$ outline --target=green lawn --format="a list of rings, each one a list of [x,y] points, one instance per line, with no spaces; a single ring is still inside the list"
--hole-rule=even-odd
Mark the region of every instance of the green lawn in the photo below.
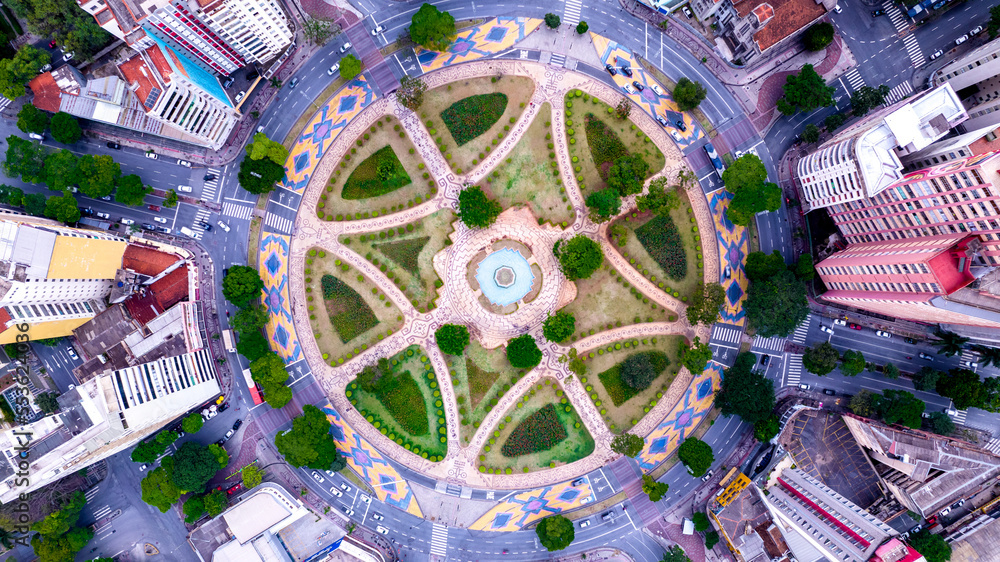
[[[460,433],[463,443],[468,443],[483,419],[500,399],[523,374],[510,366],[503,349],[485,350],[474,339],[465,350],[465,355],[461,357],[446,355],[459,408],[460,422]]]
[[[608,171],[615,161],[620,158],[628,155],[628,150],[615,133],[613,129],[603,121],[608,117],[601,117],[589,112],[584,116],[587,143],[590,149],[592,160],[603,180],[607,178]]]
[[[622,377],[622,372],[623,362],[619,362],[609,369],[599,374],[598,377],[611,398],[614,405],[618,406],[645,390],[645,388],[639,389],[630,386]],[[648,354],[654,354],[657,360],[658,373],[662,374],[663,371],[668,367],[670,362],[665,353],[657,351],[644,351],[637,353]],[[633,354],[628,357],[631,357],[637,354]]]
[[[376,244],[375,248],[386,257],[397,264],[403,267],[404,270],[414,275],[419,275],[419,255],[430,239],[430,235],[410,239]]]
[[[408,370],[397,373],[398,385],[392,392],[377,396],[393,417],[407,432],[414,436],[426,435],[428,431],[427,409],[419,388],[412,375]]]
[[[458,146],[462,146],[483,134],[493,126],[500,118],[506,109],[508,102],[508,98],[504,93],[495,92],[493,93],[473,95],[459,100],[440,113],[442,119]]]
[[[590,278],[575,281],[577,292],[577,298],[562,309],[576,317],[576,333],[572,340],[615,327],[652,321],[666,321],[676,318],[676,314],[657,305],[631,285],[613,269],[606,264],[593,273]]]
[[[678,281],[682,280],[687,274],[687,259],[685,249],[676,225],[670,217],[658,215],[634,230],[636,236],[646,251],[667,275],[671,279]]]
[[[350,175],[344,184],[341,195],[343,199],[352,200],[366,199],[387,194],[411,183],[412,181],[391,146],[387,144],[376,151],[358,165]]]
[[[328,274],[320,278],[324,301],[329,316],[343,343],[348,343],[359,335],[373,328],[378,324],[378,320],[371,309],[356,291],[332,275]]]

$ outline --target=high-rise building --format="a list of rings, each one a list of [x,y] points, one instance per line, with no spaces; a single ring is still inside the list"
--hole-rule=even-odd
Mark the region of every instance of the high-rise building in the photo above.
[[[963,128],[967,132],[983,129],[993,130],[1000,126],[1000,39],[996,39],[968,52],[938,70],[932,76],[932,82],[935,86],[949,84],[957,93],[967,111],[969,117]]]

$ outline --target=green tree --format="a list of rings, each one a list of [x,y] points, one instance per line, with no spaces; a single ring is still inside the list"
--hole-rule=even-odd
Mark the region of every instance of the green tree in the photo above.
[[[620,365],[620,378],[630,388],[640,391],[646,389],[659,374],[663,372],[669,364],[669,358],[663,352],[648,352],[629,355]]]
[[[699,511],[692,514],[692,521],[694,524],[696,532],[703,532],[710,528],[710,521],[708,518],[706,513]]]
[[[204,507],[210,518],[220,515],[228,506],[228,496],[226,492],[217,489],[204,496]]]
[[[589,216],[592,221],[598,223],[606,222],[617,216],[621,208],[621,200],[615,189],[609,187],[604,189],[593,192],[588,195],[585,202],[590,212]]]
[[[506,355],[511,366],[517,369],[531,370],[541,362],[542,354],[533,337],[529,334],[522,334],[522,335],[512,339],[508,343],[506,349]]]
[[[432,5],[425,2],[413,16],[409,30],[410,38],[417,44],[431,50],[444,51],[451,43],[455,34],[455,21],[453,16],[447,12],[442,12]]]
[[[1000,31],[1000,5],[990,8],[990,18],[987,24],[986,29],[990,40],[995,39]]]
[[[707,362],[712,359],[713,354],[711,349],[707,343],[701,343],[700,338],[696,336],[689,346],[685,340],[680,343],[679,356],[682,363],[692,374],[697,375],[703,372],[707,365]]]
[[[803,366],[810,372],[822,376],[829,374],[836,367],[840,357],[838,352],[829,342],[824,341],[811,348],[807,348],[802,357]]]
[[[615,436],[612,440],[610,447],[613,452],[634,458],[641,452],[644,446],[644,439],[640,436],[629,433],[626,433]]]
[[[819,128],[815,125],[810,123],[805,126],[800,136],[801,140],[805,143],[814,143],[820,140],[820,132]]]
[[[98,155],[84,154],[78,161],[80,191],[89,197],[98,198],[111,194],[117,181],[121,176],[121,167],[108,155]]]
[[[993,347],[980,344],[974,344],[970,346],[971,350],[980,355],[980,358],[978,362],[985,366],[1000,366],[1000,348]]]
[[[794,74],[787,76],[784,88],[784,96],[777,101],[777,108],[783,115],[792,115],[800,111],[811,111],[819,107],[828,107],[834,104],[833,96],[834,88],[827,86],[822,76],[816,73],[811,64],[805,64],[798,75]]]
[[[868,418],[874,418],[877,413],[876,407],[878,396],[870,391],[862,389],[853,396],[849,403],[848,408],[856,415]]]
[[[1000,412],[1000,379],[993,377],[989,377],[982,382],[981,393],[981,398],[978,407],[987,411],[995,413]]]
[[[636,197],[636,202],[638,210],[642,212],[649,211],[661,216],[668,215],[670,211],[679,208],[681,203],[681,199],[678,192],[684,189],[679,186],[667,187],[668,180],[664,175],[651,181],[646,195],[640,195]]]
[[[48,128],[50,119],[48,114],[38,109],[32,103],[25,103],[22,108],[18,113],[17,127],[23,132],[41,134]]]
[[[229,462],[229,455],[223,446],[216,443],[212,443],[207,446],[208,450],[215,458],[219,465],[219,469],[223,469],[227,467]]]
[[[60,111],[53,116],[51,120],[50,127],[53,138],[57,141],[64,144],[73,144],[82,138],[82,130],[76,118],[72,115]]]
[[[228,301],[241,308],[245,307],[260,298],[264,285],[257,270],[248,266],[237,265],[230,267],[228,272],[223,279],[223,294]]]
[[[400,81],[400,85],[396,92],[396,97],[403,106],[415,112],[422,104],[423,100],[423,96],[427,88],[426,84],[420,78],[412,78],[408,76],[404,76]]]
[[[820,22],[808,28],[803,34],[803,42],[806,49],[810,51],[820,51],[827,47],[833,41],[834,35],[834,28],[832,24],[828,22]]]
[[[185,523],[192,524],[199,520],[205,512],[205,504],[204,497],[199,495],[192,495],[183,503],[183,512],[185,516]]]
[[[851,103],[852,112],[855,117],[863,116],[872,110],[883,104],[890,90],[889,87],[883,84],[875,88],[867,85],[863,86],[852,94],[850,99]]]
[[[983,387],[978,375],[974,372],[967,369],[952,369],[944,376],[939,379],[936,386],[938,394],[952,399],[957,410],[966,410],[971,407],[979,407],[983,402]]]
[[[50,55],[46,52],[26,44],[19,49],[13,58],[7,58],[0,60],[0,94],[9,99],[14,100],[25,93],[25,84],[37,75],[42,67],[50,62]]]
[[[244,489],[251,489],[261,484],[263,479],[264,472],[255,464],[243,466],[241,471],[242,475],[243,485]]]
[[[165,207],[172,208],[178,205],[179,198],[175,190],[171,189],[172,190],[168,190],[166,197],[164,198],[163,205]]]
[[[762,420],[758,420],[754,425],[754,435],[757,440],[763,443],[769,442],[773,437],[777,435],[780,429],[780,419],[774,414]]]
[[[697,108],[707,95],[707,90],[700,82],[692,81],[686,77],[680,77],[672,94],[674,100],[680,111],[691,111]]]
[[[440,350],[444,353],[452,355],[462,355],[470,340],[469,332],[465,325],[446,324],[435,330],[435,340]]]
[[[173,482],[173,471],[174,465],[172,457],[165,457],[161,462],[161,466],[149,472],[147,476],[141,482],[142,499],[146,503],[158,509],[163,513],[167,512],[173,504],[177,502],[182,494],[181,489]]]
[[[573,281],[588,278],[598,269],[603,262],[603,252],[600,245],[595,241],[582,234],[578,234],[567,241],[559,239],[553,247],[553,252],[559,261],[561,270],[568,280]]]
[[[340,74],[341,78],[347,80],[351,80],[360,74],[362,69],[362,61],[352,54],[349,53],[341,59]]]
[[[46,536],[58,536],[67,533],[78,521],[81,512],[86,503],[86,498],[82,491],[76,490],[69,499],[66,504],[62,506],[31,526],[32,530]]]
[[[33,193],[24,196],[23,201],[24,206],[27,213],[34,216],[45,216],[45,212],[47,200],[43,194]]]
[[[747,153],[737,159],[723,172],[722,179],[725,186],[728,191],[734,194],[738,193],[742,190],[763,184],[767,179],[767,172],[765,166],[758,156],[752,153]]]
[[[792,272],[785,270],[767,280],[753,283],[749,287],[745,304],[746,316],[752,326],[757,329],[757,334],[766,337],[790,335],[806,318],[809,312],[809,308],[804,285],[796,279]]]
[[[552,29],[558,28],[561,23],[561,18],[556,14],[552,13],[548,13],[544,15],[544,19],[546,26]]]
[[[275,446],[289,464],[296,467],[305,467],[321,470],[341,470],[346,462],[337,450],[336,445],[330,432],[331,424],[322,410],[311,405],[304,405],[302,415],[293,418],[291,429],[275,436]]]
[[[684,463],[692,475],[696,477],[700,477],[705,474],[714,461],[714,455],[710,446],[706,443],[694,437],[687,437],[680,445],[677,450],[679,460]]]
[[[289,152],[282,144],[276,141],[270,139],[263,133],[259,132],[254,134],[253,140],[245,149],[249,157],[254,160],[267,159],[283,167],[288,158]]]
[[[848,350],[843,353],[843,361],[840,367],[841,373],[846,376],[856,376],[866,369],[866,361],[861,351]]]
[[[946,562],[950,559],[952,552],[952,546],[939,534],[932,534],[926,529],[912,535],[909,539],[910,546],[926,558],[927,562]]]
[[[581,21],[577,24],[576,28],[576,32],[580,35],[582,35],[585,33],[589,30],[589,26],[586,21]]]
[[[688,320],[691,324],[714,324],[718,316],[720,308],[725,304],[726,300],[725,290],[717,283],[709,283],[701,286],[691,297],[686,313]]]
[[[942,375],[942,373],[928,366],[923,366],[913,377],[913,382],[916,389],[923,391],[936,392],[936,388],[938,381]]]
[[[18,207],[22,206],[23,202],[23,197],[24,195],[22,190],[2,183],[0,186],[0,203]]]
[[[686,556],[684,550],[678,545],[672,545],[666,552],[660,562],[691,562],[690,558]]]
[[[800,255],[795,267],[794,273],[801,281],[811,281],[815,276],[815,270],[812,256],[809,253]]]
[[[615,108],[615,115],[621,120],[625,120],[630,116],[632,108],[632,102],[630,98],[624,96],[620,98],[618,103]]]
[[[268,314],[265,308],[258,305],[252,304],[239,310],[232,320],[231,327],[241,334],[250,332],[255,330],[259,330],[265,326],[269,318]]]
[[[93,531],[88,528],[80,527],[73,527],[65,534],[52,536],[39,534],[32,537],[31,545],[38,558],[38,562],[72,562],[78,552],[84,548],[94,535]]]
[[[917,398],[910,392],[892,389],[886,389],[880,397],[876,396],[875,407],[883,421],[888,424],[900,424],[915,429],[921,428],[921,415],[925,409],[925,403]]]
[[[727,210],[727,215],[733,223],[742,226],[749,226],[755,214],[764,211],[777,211],[780,207],[782,193],[780,187],[773,183],[767,182],[756,186],[746,188],[736,193]]]
[[[753,424],[770,416],[775,404],[775,398],[773,382],[754,370],[756,363],[756,356],[751,353],[740,353],[737,357],[733,366],[725,370],[721,388],[716,397],[716,403],[721,409],[723,415],[729,416],[734,414],[740,416],[744,421]]]
[[[649,170],[649,165],[639,153],[617,158],[608,171],[607,184],[612,188],[622,197],[643,192],[644,180]]]
[[[248,192],[254,194],[265,194],[273,190],[277,182],[283,179],[285,172],[284,165],[276,163],[268,158],[256,160],[246,157],[241,162],[238,180],[241,187]]]
[[[720,539],[718,534],[715,530],[705,533],[705,547],[710,550],[718,543]]]
[[[43,169],[45,182],[51,190],[59,191],[63,191],[78,183],[79,179],[78,164],[78,157],[68,150],[62,149],[45,156]]]
[[[174,466],[172,475],[174,484],[180,489],[189,492],[200,492],[204,490],[206,484],[220,469],[219,461],[209,448],[194,441],[187,441],[177,449],[173,456]]]
[[[555,315],[549,314],[543,324],[543,336],[548,340],[557,343],[563,342],[570,338],[575,330],[575,318],[571,313],[564,311],[558,311]]]
[[[887,378],[891,379],[895,379],[899,378],[900,374],[899,368],[892,363],[887,363],[884,367],[883,375]]]
[[[182,422],[182,430],[188,434],[195,434],[204,426],[204,420],[200,414],[196,412],[194,412],[185,417]]]
[[[500,203],[487,197],[487,196],[480,186],[471,186],[462,190],[459,195],[459,217],[465,225],[471,228],[484,228],[492,225],[502,210]]]
[[[275,352],[269,352],[262,357],[250,363],[251,376],[253,381],[260,386],[264,393],[265,400],[273,409],[281,408],[291,401],[292,391],[285,384],[288,374],[282,359]]]
[[[655,502],[660,500],[669,491],[669,484],[662,482],[658,482],[652,478],[651,474],[642,474],[642,492],[648,495],[650,501]]]
[[[835,113],[826,117],[824,121],[824,125],[829,133],[833,133],[837,129],[843,125],[847,118],[844,114],[840,113]]]
[[[151,187],[143,185],[141,178],[137,175],[131,174],[121,178],[118,182],[118,186],[114,196],[116,201],[128,206],[141,206],[144,202],[144,197],[153,191]]]
[[[14,135],[7,137],[8,148],[3,166],[4,172],[8,177],[15,178],[19,177],[27,183],[36,183],[42,181],[44,177],[43,167],[46,153],[44,148],[38,143],[23,139]]]
[[[133,462],[149,464],[156,461],[156,459],[166,451],[167,445],[157,441],[155,438],[139,443],[132,452],[130,457]]]
[[[334,29],[331,23],[310,18],[307,18],[303,26],[303,32],[307,41],[317,46],[322,45],[333,35]]]
[[[257,331],[248,333],[240,334],[239,339],[236,345],[237,352],[245,357],[248,361],[252,362],[262,357],[271,351],[266,338],[261,332]]]
[[[747,256],[745,271],[748,278],[752,281],[760,281],[768,279],[780,272],[786,269],[784,259],[778,250],[774,250],[771,254],[766,254],[760,251],[750,252]]]
[[[929,342],[938,348],[938,352],[948,357],[961,353],[965,345],[969,342],[969,338],[961,336],[953,332],[942,330],[936,330],[933,335],[939,339]]]
[[[562,550],[569,546],[573,541],[575,537],[575,529],[572,521],[561,515],[553,515],[540,520],[536,527],[536,532],[540,543],[550,552]]]
[[[950,416],[943,412],[933,412],[929,414],[928,423],[932,431],[940,435],[947,436],[954,432],[955,428],[955,425]]]
[[[44,216],[69,224],[75,223],[80,219],[81,213],[77,205],[77,201],[71,192],[67,190],[60,196],[52,196],[47,199],[45,203]]]

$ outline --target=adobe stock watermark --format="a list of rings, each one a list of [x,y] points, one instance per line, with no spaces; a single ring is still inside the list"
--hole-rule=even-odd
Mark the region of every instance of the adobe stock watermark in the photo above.
[[[15,429],[12,433],[17,442],[14,448],[16,452],[17,471],[15,475],[14,486],[24,489],[18,496],[18,502],[14,510],[16,514],[16,524],[13,530],[17,533],[12,541],[23,546],[30,546],[28,539],[31,520],[27,489],[30,487],[30,456],[29,445],[33,439],[31,430]],[[16,324],[18,332],[16,336],[16,356],[11,358],[16,364],[13,376],[17,390],[15,401],[15,420],[30,419],[32,412],[30,400],[28,355],[30,351],[28,331],[30,327],[27,323]]]

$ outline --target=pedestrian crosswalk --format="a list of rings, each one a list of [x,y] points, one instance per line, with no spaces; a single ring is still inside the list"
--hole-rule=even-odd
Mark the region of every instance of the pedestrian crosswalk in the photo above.
[[[85,499],[89,502],[95,497],[100,488],[100,484],[96,485],[85,493]]]
[[[919,68],[927,61],[914,34],[910,34],[903,38],[903,45],[914,66]]]
[[[1000,454],[1000,439],[993,438],[986,444],[985,449],[995,454]]]
[[[786,341],[786,337],[771,337],[767,338],[759,336],[755,336],[750,350],[757,351],[761,350],[779,354],[783,352],[785,347]]]
[[[965,425],[966,420],[967,412],[966,410],[956,410],[956,414],[950,416],[953,422],[957,425]]]
[[[796,329],[791,337],[791,341],[802,346],[804,344],[812,321],[811,313]]]
[[[902,32],[909,28],[909,24],[900,9],[890,0],[886,0],[883,4],[883,8],[886,14],[898,32]]]
[[[209,201],[214,201],[218,185],[218,180],[221,170],[213,168],[208,168],[206,172],[206,176],[211,175],[215,176],[215,179],[204,182],[201,199]]]
[[[803,368],[802,355],[796,354],[790,354],[787,364],[786,379],[785,386],[797,386],[800,382]]]
[[[224,202],[222,208],[222,214],[225,216],[233,217],[238,219],[249,220],[252,216],[254,208],[253,206],[240,205],[228,202]]]
[[[713,328],[710,342],[719,345],[726,345],[729,347],[738,347],[739,345],[742,332],[737,328],[720,324],[716,324]]]
[[[857,67],[856,67],[845,73],[844,77],[847,81],[852,91],[856,91],[866,85],[864,80],[858,72]]]
[[[9,99],[5,97],[0,97],[0,111],[4,110],[8,106],[13,102]]]
[[[445,557],[447,554],[448,532],[446,527],[437,524],[433,524],[430,548],[430,554],[438,556]]]
[[[211,211],[204,209],[199,209],[192,223],[191,228],[194,233],[194,238],[200,240],[204,234],[204,230],[201,224],[210,224]]]
[[[558,53],[552,53],[550,60],[550,64],[554,66],[565,66],[566,56],[562,54]]]
[[[94,519],[98,521],[103,518],[110,514],[112,510],[109,506],[105,505],[94,512]]]
[[[562,22],[571,26],[575,26],[580,22],[580,18],[582,7],[582,0],[567,0],[565,4],[564,16]]]
[[[891,89],[885,98],[883,106],[887,107],[903,99],[914,91],[909,81],[900,84]]]
[[[293,222],[294,221],[269,212],[265,221],[267,225],[282,233],[290,234],[292,232]]]

